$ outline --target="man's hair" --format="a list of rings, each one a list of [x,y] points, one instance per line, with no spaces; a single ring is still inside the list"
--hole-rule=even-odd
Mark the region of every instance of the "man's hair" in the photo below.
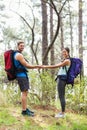
[[[21,43],[25,43],[23,41],[19,41],[17,44],[18,47]]]

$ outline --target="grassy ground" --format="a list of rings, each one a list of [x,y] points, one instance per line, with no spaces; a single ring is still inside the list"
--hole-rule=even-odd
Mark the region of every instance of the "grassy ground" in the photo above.
[[[8,107],[0,107],[0,130],[87,130],[87,116],[81,115],[71,112],[67,111],[66,114],[65,118],[62,119],[54,118],[56,112],[57,114],[58,110],[53,107],[49,107],[43,108],[40,106],[33,106],[33,110],[35,111],[35,116],[33,117],[22,116],[21,113],[21,108],[20,106],[16,107],[11,107],[12,106]]]

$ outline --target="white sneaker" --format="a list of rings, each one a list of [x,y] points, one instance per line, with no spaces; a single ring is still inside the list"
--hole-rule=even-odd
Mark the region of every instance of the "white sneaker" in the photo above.
[[[54,116],[57,118],[64,118],[65,116],[65,114],[62,114],[61,112],[57,114]]]

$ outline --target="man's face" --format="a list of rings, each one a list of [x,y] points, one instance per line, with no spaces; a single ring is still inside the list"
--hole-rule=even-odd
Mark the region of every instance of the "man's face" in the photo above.
[[[21,53],[24,49],[24,43],[20,43],[18,46],[18,49]]]

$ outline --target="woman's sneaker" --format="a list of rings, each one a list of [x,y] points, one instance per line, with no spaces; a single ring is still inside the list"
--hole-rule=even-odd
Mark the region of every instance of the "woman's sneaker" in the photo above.
[[[22,111],[22,115],[27,116],[25,115],[29,116],[33,116],[32,117],[34,116],[34,112],[33,112],[28,109],[25,110],[27,111]]]
[[[58,118],[64,118],[65,116],[65,114],[64,114],[60,112],[61,113],[56,114],[55,117]]]

